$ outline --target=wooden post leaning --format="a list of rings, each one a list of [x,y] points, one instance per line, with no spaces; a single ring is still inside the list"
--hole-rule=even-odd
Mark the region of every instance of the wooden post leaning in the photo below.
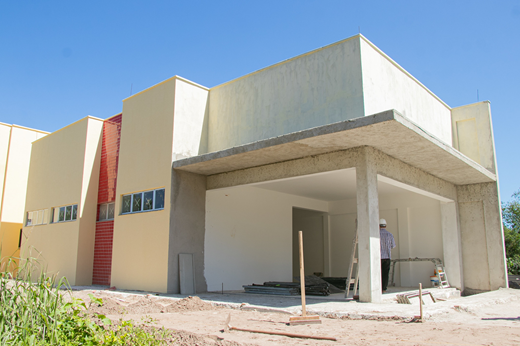
[[[318,315],[311,316],[307,316],[306,308],[305,285],[304,259],[303,246],[303,232],[299,231],[299,253],[300,275],[301,296],[302,306],[302,316],[296,316],[290,317],[290,325],[303,324],[309,324],[322,323]]]

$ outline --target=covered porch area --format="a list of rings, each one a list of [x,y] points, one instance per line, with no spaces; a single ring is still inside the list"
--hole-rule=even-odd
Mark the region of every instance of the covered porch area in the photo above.
[[[194,274],[197,292],[241,289],[242,285],[267,281],[292,281],[296,272],[295,231],[304,231],[306,274],[320,273],[324,276],[347,276],[352,240],[357,229],[359,241],[359,295],[362,302],[382,302],[379,231],[379,218],[385,218],[397,244],[392,253],[392,258],[435,257],[443,261],[451,285],[464,291],[468,273],[471,285],[493,289],[506,285],[504,263],[500,261],[501,227],[473,219],[474,209],[461,213],[459,186],[472,185],[471,198],[491,206],[497,178],[489,171],[425,132],[394,111],[383,113],[287,135],[216,153],[208,154],[173,162],[172,219],[170,226],[169,288],[173,294],[179,285],[178,254],[189,252],[194,254]],[[396,286],[415,287],[420,283],[427,288],[434,270],[430,262],[398,264],[395,276]],[[485,282],[474,284],[477,262],[486,263]],[[487,257],[476,260],[470,244],[491,249]],[[467,226],[475,227],[494,236],[483,240]],[[464,246],[465,228],[469,231],[466,237],[468,244]]]

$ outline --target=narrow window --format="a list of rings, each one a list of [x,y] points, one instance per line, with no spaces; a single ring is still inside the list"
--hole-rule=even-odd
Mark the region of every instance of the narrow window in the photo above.
[[[163,209],[164,207],[164,196],[165,190],[163,189],[159,189],[155,191],[155,209]]]
[[[21,248],[22,240],[22,235],[23,229],[20,229],[19,240],[18,248]]]
[[[28,211],[27,216],[26,226],[28,226],[32,225],[33,212],[29,212]]]
[[[122,213],[127,213],[131,212],[131,195],[125,195],[124,197],[123,195],[123,200]]]
[[[59,210],[59,217],[58,221],[60,222],[65,221],[65,207],[60,207]]]
[[[44,214],[44,210],[41,210],[37,212],[38,214],[38,219],[36,224],[40,225],[43,224]]]
[[[143,210],[151,210],[154,208],[153,203],[153,201],[154,191],[148,191],[144,193],[144,203]]]
[[[72,220],[76,220],[77,218],[77,205],[73,205],[72,208]]]
[[[101,204],[100,206],[99,217],[99,221],[102,221],[107,219],[107,204]]]
[[[132,208],[132,212],[136,212],[141,211],[142,203],[142,193],[135,193],[137,194],[133,194],[133,201]]]
[[[115,203],[109,203],[107,207],[107,219],[114,219],[115,209]]]
[[[72,220],[72,206],[68,206],[64,209],[66,210],[65,215],[65,221],[69,221]]]

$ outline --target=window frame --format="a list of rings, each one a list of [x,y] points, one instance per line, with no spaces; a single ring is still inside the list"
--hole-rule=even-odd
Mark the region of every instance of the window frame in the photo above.
[[[121,210],[120,215],[124,215],[142,213],[155,211],[164,210],[165,188],[159,188],[155,189],[148,190],[142,191],[125,194],[121,196]],[[151,192],[153,192],[153,201],[151,209],[145,209],[145,202],[144,195]],[[163,191],[163,200],[162,207],[158,208],[157,205],[157,195],[158,191]],[[140,210],[134,211],[134,196],[138,196],[136,195],[140,195]],[[124,199],[130,196],[130,211],[124,211]]]
[[[41,210],[26,211],[25,227],[33,226],[44,225],[49,223],[48,214],[48,210],[50,209],[39,209]]]
[[[101,222],[114,220],[115,216],[115,202],[109,202],[107,203],[103,203],[99,205],[99,214],[97,222]],[[106,208],[105,210],[105,214],[106,218],[102,219],[102,208]],[[109,209],[110,211],[110,205],[114,206],[113,207],[112,213],[112,217],[108,217],[110,216]]]
[[[72,222],[77,220],[78,204],[70,204],[72,205],[67,205],[55,207],[51,208],[51,219],[50,223],[54,224],[55,223]],[[70,219],[67,219],[67,210],[69,210],[70,215]]]

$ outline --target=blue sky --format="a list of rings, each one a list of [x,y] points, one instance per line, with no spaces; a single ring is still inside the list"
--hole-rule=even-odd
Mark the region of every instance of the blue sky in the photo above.
[[[502,201],[508,201],[513,192],[520,189],[520,116],[517,104],[520,97],[520,1],[232,1],[0,1],[0,122],[16,124],[52,132],[87,115],[106,118],[122,111],[122,99],[174,75],[180,75],[205,86],[211,87],[294,56],[354,35],[360,32],[452,107],[476,102],[477,98],[491,101]]]

